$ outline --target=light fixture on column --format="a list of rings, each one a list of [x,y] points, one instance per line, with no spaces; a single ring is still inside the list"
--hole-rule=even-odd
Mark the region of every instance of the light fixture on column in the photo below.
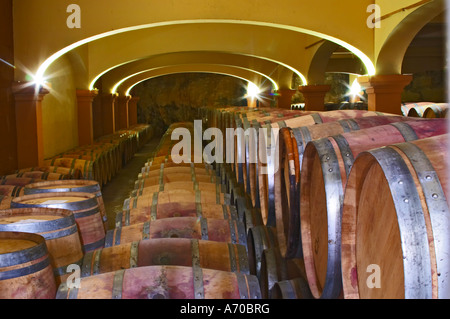
[[[257,98],[261,92],[260,88],[258,86],[251,82],[249,82],[247,88],[247,97],[253,98]]]
[[[362,92],[362,88],[358,81],[357,77],[353,82],[351,86],[349,88],[347,95],[350,96],[350,102],[353,103],[358,102],[362,96],[361,94]]]

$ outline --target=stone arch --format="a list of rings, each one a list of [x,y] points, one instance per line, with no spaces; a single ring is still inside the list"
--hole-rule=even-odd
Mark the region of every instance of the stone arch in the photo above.
[[[430,21],[444,11],[444,2],[441,0],[436,0],[427,3],[418,8],[407,16],[399,23],[396,26],[384,42],[378,54],[376,61],[376,73],[380,75],[397,74],[401,74],[402,62],[408,46],[420,30]]]

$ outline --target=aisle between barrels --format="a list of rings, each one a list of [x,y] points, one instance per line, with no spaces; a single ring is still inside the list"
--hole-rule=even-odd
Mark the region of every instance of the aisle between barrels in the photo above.
[[[115,226],[115,217],[117,213],[122,211],[124,200],[129,197],[130,193],[134,190],[137,177],[145,163],[151,156],[152,152],[156,149],[160,140],[160,137],[153,137],[149,142],[136,153],[132,158],[117,174],[108,184],[103,187],[102,193],[108,220],[108,229],[113,229]]]

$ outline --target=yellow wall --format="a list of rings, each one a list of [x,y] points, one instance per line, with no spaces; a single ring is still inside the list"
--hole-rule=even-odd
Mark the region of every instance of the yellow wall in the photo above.
[[[52,87],[50,93],[44,97],[42,106],[43,128],[44,157],[47,158],[76,147],[78,144],[78,137],[77,118],[76,89],[74,81],[74,73],[67,57],[62,57],[55,62],[49,69],[49,74],[53,75]]]

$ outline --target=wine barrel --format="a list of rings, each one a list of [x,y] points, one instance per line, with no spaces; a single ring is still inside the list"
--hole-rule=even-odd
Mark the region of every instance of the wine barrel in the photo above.
[[[402,114],[406,117],[422,117],[423,112],[430,104],[434,104],[431,102],[419,102],[415,103],[403,103],[401,107]]]
[[[36,234],[19,232],[0,232],[0,299],[54,299],[56,294],[57,289],[45,240],[42,236]]]
[[[246,248],[242,245],[220,242],[203,240],[182,238],[156,238],[149,240],[144,240],[110,247],[101,249],[87,253],[84,257],[81,270],[81,276],[85,277],[118,270],[139,267],[157,265],[169,265],[193,267],[197,263],[201,268],[205,268],[249,274],[248,260]]]
[[[432,104],[426,108],[426,109],[423,114],[424,119],[425,118],[445,118],[447,117],[448,107],[449,103],[435,103],[437,104]]]
[[[163,238],[187,238],[209,240],[221,242],[230,242],[228,243],[247,245],[247,241],[244,224],[240,221],[219,219],[208,219],[199,217],[175,217],[150,221],[143,223],[133,224],[128,226],[118,227],[107,232],[105,242],[105,247],[109,247],[144,239]]]
[[[69,276],[66,271],[67,267],[72,264],[81,264],[83,256],[83,251],[77,226],[72,212],[68,210],[48,208],[19,208],[15,209],[4,210],[0,211],[0,232],[19,232],[34,233],[40,235],[45,239],[50,258],[50,263],[53,269],[57,286]]]
[[[337,111],[321,112],[311,114],[273,123],[261,125],[264,133],[258,135],[258,151],[256,171],[253,175],[258,177],[259,201],[262,215],[266,225],[272,226],[276,226],[275,205],[274,175],[278,170],[279,152],[277,149],[279,142],[279,130],[283,127],[288,127],[293,128],[333,122],[344,119],[350,119],[373,116],[386,116],[386,114],[371,111],[357,110],[335,110]]]
[[[8,196],[0,195],[0,210],[9,209],[11,206],[11,202],[14,197],[10,196]]]
[[[62,158],[60,157],[58,158],[49,159],[44,161],[44,164],[50,166],[57,166],[75,169],[81,171],[81,179],[87,179],[92,180],[94,179],[93,166],[93,162],[88,160],[73,158]]]
[[[262,219],[260,210],[251,206],[248,202],[248,198],[238,196],[235,201],[235,205],[239,220],[243,221],[245,225],[247,231],[253,227],[261,225],[264,225]]]
[[[313,141],[306,146],[301,173],[300,196],[300,216],[301,240],[307,275],[313,295],[317,298],[337,298],[340,294],[342,289],[341,266],[341,212],[343,197],[348,175],[352,167],[355,158],[363,151],[396,143],[415,140],[447,133],[447,124],[445,119],[432,119],[383,125],[363,130],[347,133]]]
[[[33,171],[37,171],[53,173],[57,173],[67,175],[71,176],[70,177],[70,179],[79,179],[81,175],[81,171],[77,169],[68,168],[64,167],[52,166],[39,166],[35,167],[30,167],[17,170],[16,173],[21,173]]]
[[[449,251],[450,243],[450,213],[448,201],[448,160],[449,135],[447,134],[415,141],[395,144],[386,147],[374,149],[360,154],[356,160],[349,176],[343,204],[342,227],[342,275],[345,298],[388,298],[392,299],[399,298],[413,299],[432,298],[448,299],[450,295],[449,277],[450,271]],[[378,289],[369,289],[378,283]]]
[[[90,193],[95,195],[102,218],[105,231],[106,233],[107,227],[107,213],[105,207],[101,190],[100,185],[97,181],[83,180],[70,180],[66,181],[53,181],[33,183],[29,184],[24,187],[24,194],[26,195],[39,194],[52,193],[75,192]]]
[[[277,248],[278,246],[276,235],[276,228],[264,225],[260,225],[252,228],[247,232],[247,247],[249,262],[250,272],[252,275],[256,275],[258,279],[260,279],[262,258],[263,258],[263,253],[265,249],[273,248]]]
[[[271,290],[269,295],[270,299],[314,299],[309,289],[307,281],[303,277],[293,279],[276,282]]]
[[[9,185],[0,185],[0,195],[4,196],[13,197],[18,197],[24,195],[24,188],[23,186]]]
[[[231,194],[226,194],[226,185],[219,183],[212,183],[189,181],[178,181],[174,182],[164,183],[160,185],[152,185],[138,189],[133,190],[131,194],[133,196],[141,196],[150,194],[161,191],[171,191],[179,189],[193,190],[197,191],[206,192],[214,192],[219,196],[227,197],[231,198]]]
[[[70,210],[73,212],[78,228],[84,252],[86,252],[103,247],[105,238],[105,232],[101,215],[97,200],[94,194],[77,192],[67,192],[59,193],[47,193],[28,195],[14,198],[11,203],[11,208],[19,208],[42,207],[65,209]]]
[[[161,164],[159,170],[150,170],[146,173],[141,175],[140,178],[144,179],[147,178],[151,178],[160,177],[161,175],[178,174],[178,173],[183,174],[190,173],[194,177],[198,175],[215,175],[215,171],[209,168],[209,166],[201,167],[195,167],[189,163],[189,166],[182,166],[178,165],[166,167],[165,164]]]
[[[254,276],[235,272],[230,272],[196,267],[174,266],[147,266],[121,270],[82,278],[78,288],[69,288],[65,283],[59,286],[56,297],[58,299],[260,299],[261,297],[258,281]]]
[[[276,248],[269,248],[264,250],[263,253],[261,263],[261,271],[259,280],[261,289],[262,297],[266,299],[270,298],[270,292],[276,283],[282,281],[293,279],[301,277],[306,278],[304,267],[304,263],[302,259],[286,258],[281,255],[278,247]]]
[[[10,178],[6,178],[0,179],[0,185],[5,185],[22,186],[22,187],[26,185],[31,183],[43,181],[44,180],[34,178],[24,177],[8,177]]]
[[[12,174],[1,176],[0,179],[21,178],[28,178],[40,180],[64,180],[72,178],[71,177],[71,176],[66,174],[56,173],[37,171],[27,171],[29,172],[25,172]]]
[[[120,227],[160,219],[179,217],[201,217],[210,219],[243,220],[238,214],[235,206],[231,205],[227,205],[203,203],[197,203],[190,201],[192,202],[177,202],[161,203],[153,205],[151,207],[143,209],[132,208],[130,209],[126,207],[123,211],[116,214],[116,222],[115,227]]]
[[[184,173],[164,174],[163,175],[147,178],[138,179],[135,183],[135,189],[141,189],[150,186],[160,185],[161,186],[167,183],[185,181],[189,181],[211,183],[221,183],[221,178],[216,176],[215,174],[196,174],[192,175],[189,171]]]
[[[346,119],[328,123],[294,128],[283,128],[280,130],[279,151],[279,168],[274,177],[274,195],[276,224],[279,244],[282,255],[289,258],[302,258],[301,245],[298,241],[300,228],[299,225],[299,194],[300,172],[303,160],[304,149],[309,142],[322,138],[339,134],[346,133],[397,122],[411,121],[411,118],[399,116],[370,116],[351,119]],[[294,240],[293,244],[288,240]]]
[[[175,163],[171,161],[168,157],[164,156],[164,158],[162,159],[158,157],[157,158],[149,159],[142,168],[139,177],[140,178],[147,174],[151,171],[156,170],[160,170],[162,165],[164,168],[175,167],[187,167],[202,168],[210,171],[214,169],[212,165],[205,163]]]
[[[230,205],[229,197],[222,193],[217,193],[214,191],[197,191],[185,189],[177,189],[174,190],[151,193],[141,196],[130,197],[124,200],[123,210],[126,211],[134,209],[137,214],[149,212],[150,208],[161,204],[167,203],[188,202],[203,204],[211,204]]]
[[[249,177],[250,169],[249,165],[257,163],[255,158],[257,152],[252,153],[250,147],[252,145],[256,142],[259,134],[259,129],[264,125],[269,125],[280,122],[299,117],[317,113],[318,112],[301,112],[288,110],[277,112],[270,112],[267,116],[259,117],[250,120],[247,118],[242,119],[238,117],[235,121],[234,132],[234,161],[233,170],[239,183],[243,183],[245,189],[248,194],[251,194]],[[228,139],[223,143],[229,143]],[[257,151],[257,145],[253,150]]]

